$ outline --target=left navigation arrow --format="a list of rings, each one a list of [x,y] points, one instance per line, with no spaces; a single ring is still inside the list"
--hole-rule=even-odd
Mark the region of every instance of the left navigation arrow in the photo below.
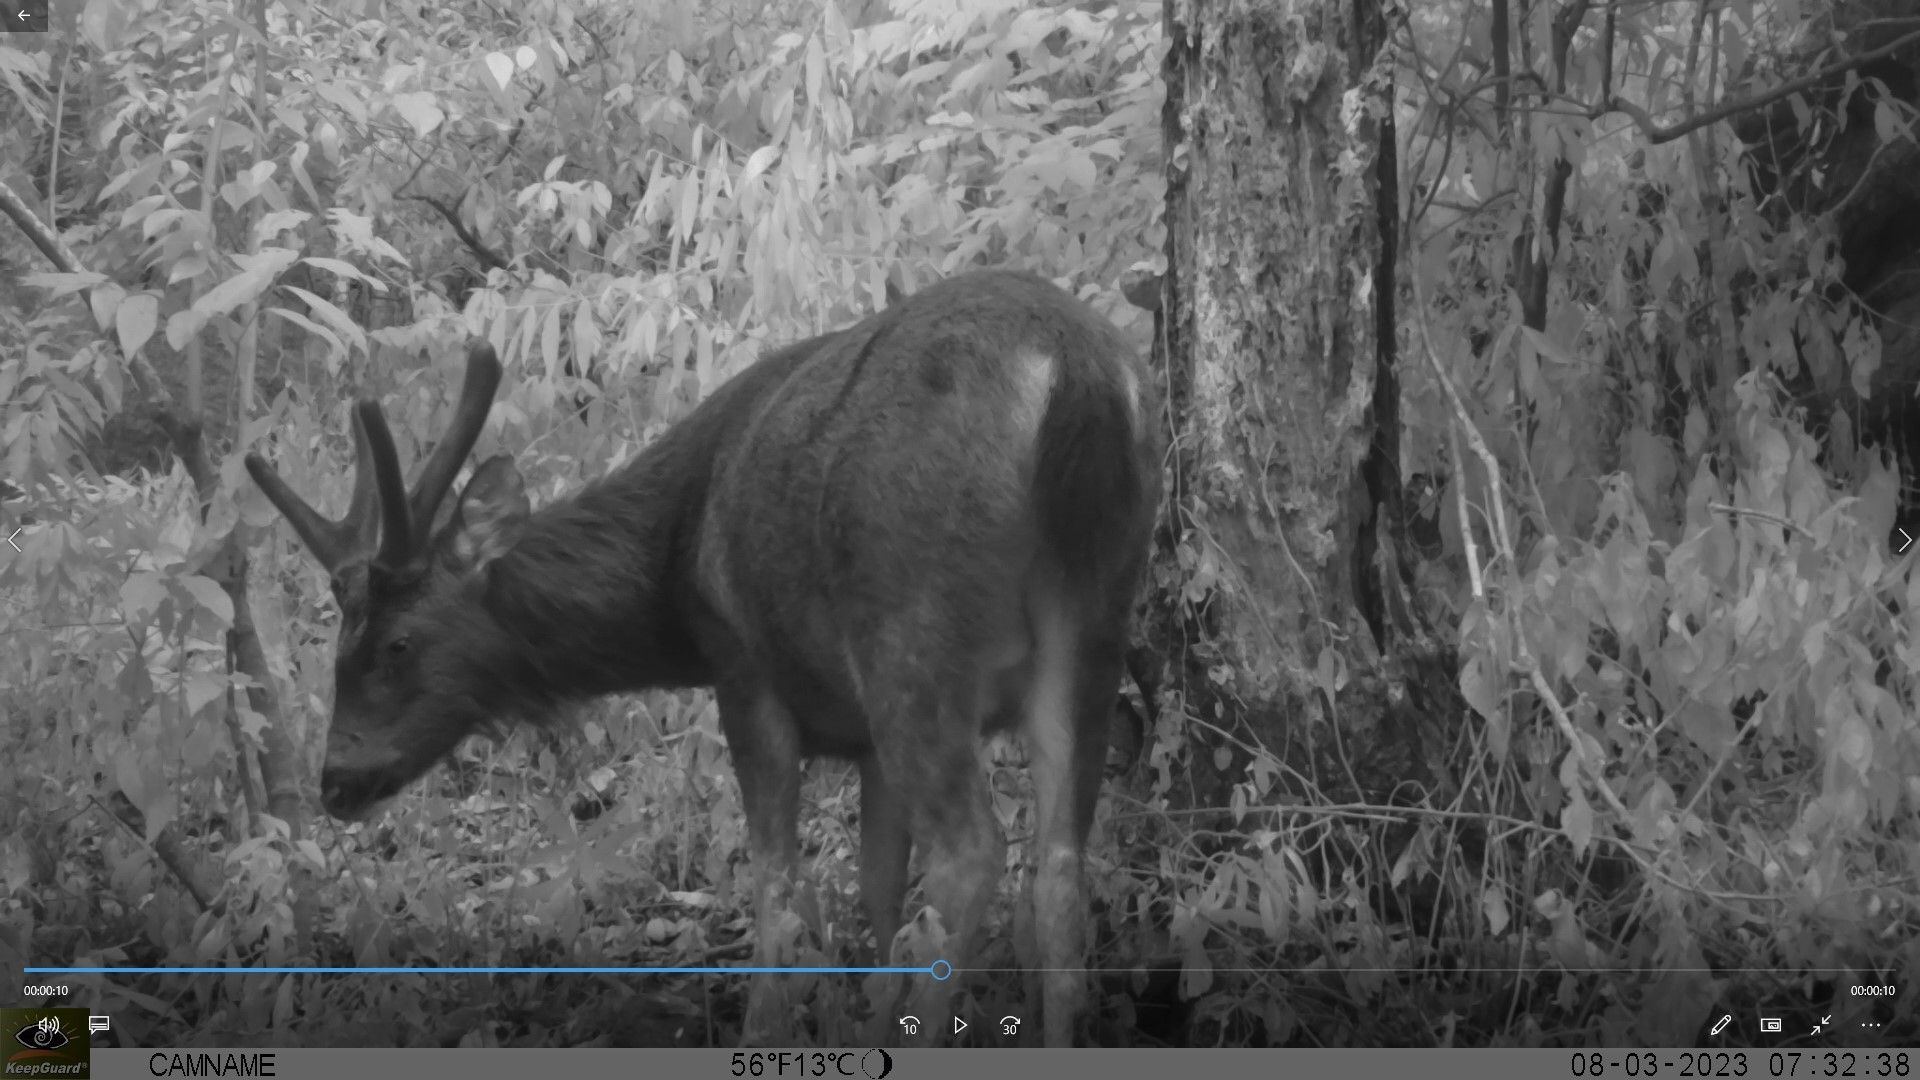
[[[49,0],[16,0],[10,10],[10,17],[0,20],[0,24],[7,33],[45,33],[48,29]]]

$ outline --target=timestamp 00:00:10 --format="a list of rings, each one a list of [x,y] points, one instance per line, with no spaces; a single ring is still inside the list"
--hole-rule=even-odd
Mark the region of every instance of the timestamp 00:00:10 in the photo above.
[[[1905,1051],[1779,1051],[1767,1053],[1762,1072],[1761,1051],[1735,1051],[1629,1052],[1582,1052],[1572,1055],[1569,1076],[1597,1080],[1609,1077],[1645,1078],[1670,1077],[1680,1080],[1740,1080],[1749,1076],[1794,1080],[1801,1078],[1845,1080],[1896,1080],[1914,1075],[1911,1055]]]

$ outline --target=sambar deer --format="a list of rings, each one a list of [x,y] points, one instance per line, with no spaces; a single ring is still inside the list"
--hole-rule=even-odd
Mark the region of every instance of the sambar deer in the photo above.
[[[353,411],[358,463],[350,510],[336,523],[306,504],[257,453],[246,460],[252,476],[328,572],[341,612],[333,712],[321,785],[324,809],[339,819],[361,818],[450,753],[465,734],[494,719],[542,720],[561,702],[647,688],[712,686],[744,805],[756,878],[756,965],[791,963],[770,945],[794,878],[802,758],[823,755],[856,761],[860,777],[860,888],[884,964],[902,920],[910,846],[922,852],[925,899],[940,916],[955,967],[964,967],[1006,859],[978,756],[983,736],[1017,727],[1027,741],[1036,798],[1034,909],[1046,1044],[1071,1045],[1085,989],[1083,850],[1095,808],[1131,614],[1159,497],[1159,443],[1133,353],[1112,324],[1040,276],[984,270],[942,281],[851,327],[773,351],[731,379],[625,466],[534,512],[508,456],[480,463],[437,533],[436,512],[482,428],[502,371],[490,347],[474,347],[453,421],[408,490],[379,404],[362,399]],[[771,980],[754,980],[744,1037],[769,1042],[789,1029]]]

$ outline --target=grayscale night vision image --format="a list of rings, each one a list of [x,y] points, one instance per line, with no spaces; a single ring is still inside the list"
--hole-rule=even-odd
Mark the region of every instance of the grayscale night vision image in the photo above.
[[[1223,1076],[1362,1074],[1906,1078],[1920,1060],[1920,29],[1905,0],[1248,0],[556,0],[542,5],[66,0],[15,12],[0,49],[0,825],[0,946],[7,1077],[327,1077],[408,1072],[888,1077],[1148,1068],[1144,1050]]]

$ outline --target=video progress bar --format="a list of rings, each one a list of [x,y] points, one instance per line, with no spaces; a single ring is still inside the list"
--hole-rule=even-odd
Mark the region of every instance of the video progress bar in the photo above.
[[[926,975],[938,981],[947,981],[954,973],[953,965],[941,958],[925,966],[483,966],[443,967],[383,966],[364,967],[344,966],[30,966],[21,969],[28,975],[119,975],[123,974],[214,975],[266,974],[287,975],[429,974],[442,975],[740,975],[788,975],[811,974],[839,975],[888,974]]]

